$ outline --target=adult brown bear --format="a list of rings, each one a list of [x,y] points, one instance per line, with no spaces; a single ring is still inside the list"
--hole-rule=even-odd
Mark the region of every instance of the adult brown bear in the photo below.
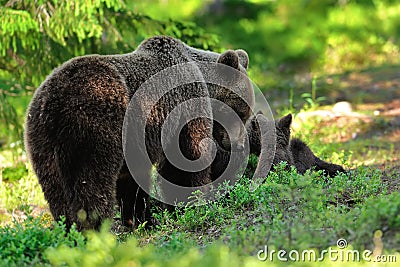
[[[25,145],[30,159],[54,218],[65,216],[68,228],[75,222],[79,229],[98,228],[103,219],[112,217],[116,195],[122,210],[122,218],[126,225],[136,225],[148,219],[148,194],[135,181],[127,170],[123,153],[122,134],[124,119],[128,105],[137,90],[151,77],[167,68],[183,64],[191,64],[191,75],[200,77],[204,74],[203,63],[219,63],[245,73],[248,63],[248,55],[242,50],[229,50],[222,54],[195,49],[174,38],[163,36],[148,39],[141,43],[134,52],[122,55],[90,55],[72,59],[53,71],[35,92],[27,113],[25,132]],[[179,119],[185,122],[180,132],[169,132],[174,136],[178,135],[180,149],[186,158],[193,161],[200,159],[206,161],[212,156],[212,145],[204,140],[213,139],[213,107],[207,99],[214,98],[226,103],[235,110],[244,123],[251,115],[253,92],[252,87],[247,82],[242,89],[243,95],[231,94],[224,88],[210,86],[203,82],[192,82],[175,88],[163,94],[154,106],[148,107],[144,96],[143,101],[138,103],[141,110],[149,109],[149,117],[143,118],[141,114],[137,114],[138,118],[146,122],[146,139],[145,146],[151,164],[138,161],[133,163],[141,179],[150,182],[150,169],[154,163],[157,167],[157,171],[170,181],[181,186],[201,186],[211,182],[210,166],[198,171],[183,171],[174,167],[165,156],[162,145],[162,126],[174,108],[191,99],[202,99],[199,105],[186,107],[207,116],[192,119],[185,117],[186,109],[181,112]],[[243,137],[243,131],[237,131],[237,136],[233,138],[240,148]],[[154,90],[164,93],[163,85]],[[168,77],[172,79],[179,79],[181,73],[176,73],[177,77]],[[247,105],[243,105],[243,98],[247,99]]]

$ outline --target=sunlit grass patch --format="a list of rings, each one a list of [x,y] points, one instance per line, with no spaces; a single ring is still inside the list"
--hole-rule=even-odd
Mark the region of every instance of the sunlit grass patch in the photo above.
[[[36,176],[33,172],[29,164],[20,164],[13,167],[8,167],[2,170],[2,178],[0,182],[0,208],[2,209],[1,224],[9,222],[11,218],[22,219],[33,212],[36,216],[43,212],[47,211],[47,204],[44,198],[44,196]]]

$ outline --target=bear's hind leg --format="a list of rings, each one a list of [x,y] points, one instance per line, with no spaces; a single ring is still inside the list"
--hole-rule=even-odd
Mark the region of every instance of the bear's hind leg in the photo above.
[[[102,157],[102,161],[98,162],[91,160],[85,164],[81,170],[77,173],[75,173],[75,179],[73,189],[73,195],[69,211],[69,216],[73,222],[76,222],[79,230],[92,228],[98,230],[102,222],[106,219],[111,219],[113,215],[114,209],[117,177],[119,170],[119,166],[113,166],[108,163],[106,157]],[[100,164],[102,167],[98,168]]]
[[[117,198],[118,202],[121,212],[121,217],[123,225],[127,227],[136,227],[141,224],[147,221],[147,225],[151,225],[151,219],[149,205],[149,197],[147,193],[139,186],[130,173],[128,168],[125,163],[121,170],[119,177],[117,181]],[[150,169],[147,170],[143,170],[143,175],[148,175],[150,180]]]
[[[50,211],[53,217],[56,221],[60,220],[61,215],[65,218],[66,229],[70,229],[72,225],[73,221],[68,215],[68,194],[69,189],[64,186],[67,186],[59,181],[63,181],[53,161],[43,161],[38,158],[36,153],[34,156],[36,160],[35,169],[43,192],[46,200],[47,200]]]

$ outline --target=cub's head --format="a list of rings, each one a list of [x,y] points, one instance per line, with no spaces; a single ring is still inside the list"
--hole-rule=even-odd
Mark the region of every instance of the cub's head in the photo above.
[[[289,147],[290,138],[290,134],[291,132],[290,128],[292,121],[292,114],[288,114],[275,122],[276,128],[277,144],[277,148],[278,146],[281,148],[285,148]]]
[[[273,164],[278,164],[282,161],[286,161],[288,164],[288,166],[292,165],[293,163],[292,155],[290,149],[290,132],[291,134],[290,128],[292,121],[292,116],[293,115],[289,114],[276,121],[275,123],[276,127],[276,149]]]
[[[226,150],[237,151],[241,151],[245,149],[246,134],[245,125],[251,114],[254,106],[254,93],[252,84],[247,75],[247,69],[249,61],[247,53],[243,50],[228,50],[223,53],[217,58],[218,67],[215,74],[222,83],[209,85],[210,97],[218,101],[212,103],[214,122],[213,131],[213,135],[219,146]]]
[[[292,155],[290,149],[290,128],[292,121],[292,116],[293,115],[289,114],[275,121],[276,147],[273,164],[277,164],[282,161],[286,161],[289,165],[292,164]],[[257,120],[257,116],[253,116],[250,120],[247,126],[247,130],[249,138],[250,148],[250,152],[256,155],[260,155],[262,147],[261,140],[261,132],[260,127]],[[262,114],[260,111],[256,114]]]

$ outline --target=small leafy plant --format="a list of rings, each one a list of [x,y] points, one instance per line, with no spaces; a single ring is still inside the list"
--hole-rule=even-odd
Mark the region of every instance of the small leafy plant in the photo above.
[[[57,247],[62,244],[68,247],[82,247],[85,243],[85,238],[82,233],[78,232],[73,226],[69,232],[67,232],[64,221],[62,220],[56,223],[50,223],[50,219],[45,217],[40,217],[34,218],[28,215],[28,219],[21,223],[16,221],[13,225],[7,225],[0,228],[1,266],[31,266],[48,264],[48,260],[45,251],[50,247]],[[47,226],[44,225],[51,225],[51,227]]]

